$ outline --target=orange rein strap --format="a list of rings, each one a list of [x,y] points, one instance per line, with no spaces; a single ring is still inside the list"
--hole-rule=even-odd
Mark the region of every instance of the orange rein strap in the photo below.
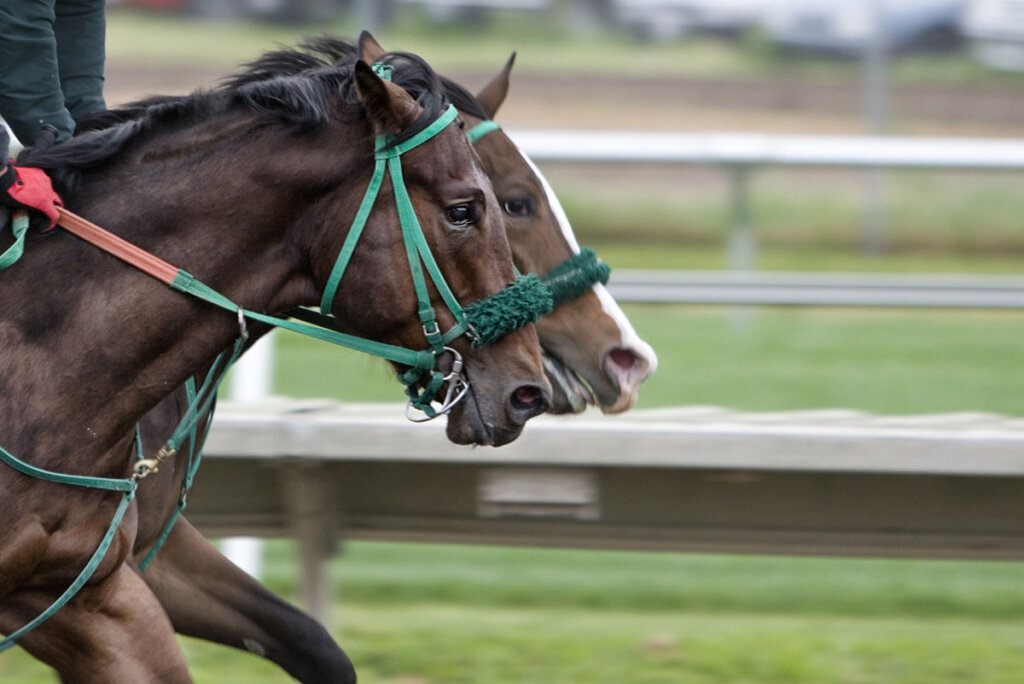
[[[178,268],[115,235],[82,217],[62,207],[56,207],[59,214],[58,225],[87,242],[113,255],[168,285],[174,281],[179,272]]]

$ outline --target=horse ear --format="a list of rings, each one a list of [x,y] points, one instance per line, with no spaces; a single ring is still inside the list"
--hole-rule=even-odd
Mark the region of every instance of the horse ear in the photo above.
[[[358,39],[358,53],[363,61],[368,64],[372,64],[379,61],[387,53],[370,33],[371,32],[363,30]]]
[[[493,119],[507,95],[509,84],[510,73],[517,54],[513,52],[502,71],[491,80],[476,96],[478,101],[491,119]]]
[[[413,123],[422,109],[404,89],[382,79],[363,61],[356,61],[355,66],[355,84],[359,99],[376,134],[392,134],[399,133]]]

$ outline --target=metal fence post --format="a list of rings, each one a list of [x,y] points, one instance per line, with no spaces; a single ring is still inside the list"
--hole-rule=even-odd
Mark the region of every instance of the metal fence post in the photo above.
[[[232,401],[244,402],[262,400],[272,393],[274,353],[274,333],[269,333],[259,340],[248,351],[233,367],[230,381],[229,396]],[[262,540],[252,537],[231,537],[223,540],[221,544],[221,551],[229,560],[255,578],[259,579],[262,571]]]
[[[728,244],[728,269],[735,271],[750,271],[755,267],[756,247],[756,238],[754,234],[751,219],[749,184],[750,168],[746,165],[737,164],[730,167],[731,185],[731,222]]]
[[[870,0],[867,4],[873,26],[864,50],[865,99],[864,103],[868,132],[876,137],[888,130],[889,107],[887,84],[887,42],[884,10],[880,0]],[[884,253],[886,246],[886,232],[885,189],[888,177],[882,169],[876,167],[865,170],[865,207],[862,230],[863,251],[872,254]]]
[[[328,562],[337,549],[333,528],[333,517],[329,494],[326,489],[326,481],[321,464],[310,459],[291,463],[281,471],[282,490],[287,507],[292,539],[296,540],[302,571],[301,588],[304,608],[323,625],[329,626],[330,615],[333,593],[328,574]]]
[[[751,217],[749,183],[750,166],[741,164],[735,164],[730,167],[731,187],[731,223],[728,241],[728,268],[732,271],[750,272],[754,269],[756,258],[756,237],[753,230]],[[731,324],[734,330],[745,330],[750,326],[751,308],[744,306],[730,307]]]

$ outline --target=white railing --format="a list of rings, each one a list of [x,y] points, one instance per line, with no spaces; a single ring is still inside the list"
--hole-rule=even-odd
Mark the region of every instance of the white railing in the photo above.
[[[516,130],[507,131],[525,153],[538,162],[666,164],[719,166],[730,174],[730,199],[732,220],[728,244],[728,266],[735,270],[750,270],[754,264],[757,245],[750,203],[749,177],[754,170],[766,166],[871,169],[926,169],[1024,171],[1024,140],[881,136],[787,135],[737,132],[707,133],[542,130]],[[877,243],[882,237],[875,235],[870,240]]]
[[[937,137],[815,135],[794,135],[728,132],[691,133],[603,131],[543,130],[514,129],[507,132],[526,154],[536,161],[623,163],[693,164],[752,167],[769,165],[861,168],[912,168],[998,170],[1024,170],[1024,139],[980,139]]]
[[[290,536],[298,541],[306,607],[322,617],[330,603],[325,564],[345,538],[741,553],[829,554],[947,558],[1024,559],[1024,421],[974,412],[923,416],[878,416],[845,410],[745,413],[710,407],[682,407],[631,412],[620,416],[540,417],[530,422],[520,439],[500,449],[457,447],[446,440],[443,423],[413,424],[405,419],[403,405],[274,400],[265,403],[223,404],[211,431],[198,487],[190,498],[188,518],[207,535]]]
[[[621,270],[615,269],[608,288],[619,302],[748,305],[782,305],[795,306],[945,308],[992,309],[1024,309],[1024,277],[1014,276],[893,274],[726,271]]]

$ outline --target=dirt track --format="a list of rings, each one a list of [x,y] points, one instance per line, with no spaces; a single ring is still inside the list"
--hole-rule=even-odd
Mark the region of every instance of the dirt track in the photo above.
[[[579,79],[514,73],[511,94],[497,119],[507,127],[669,130],[686,131],[763,131],[768,132],[862,134],[865,130],[856,87],[792,80],[754,82],[604,78]],[[1024,128],[1024,89],[1015,92],[983,85],[959,89],[920,86],[898,88],[893,94],[892,133],[921,135],[1023,137]],[[718,169],[701,166],[664,167],[545,164],[545,173],[558,191],[591,192],[614,203],[641,193],[679,201],[714,199],[727,202],[729,177]],[[214,65],[204,68],[111,63],[108,67],[107,99],[111,106],[147,95],[183,93],[217,84],[217,80],[232,70],[232,65]],[[769,180],[795,194],[812,195],[823,193],[851,197],[855,202],[863,195],[863,176],[851,171],[791,169],[758,174],[758,184]],[[471,88],[480,87],[493,76],[491,72],[447,74]],[[985,178],[1014,186],[1019,179],[1002,174]]]
[[[508,126],[676,130],[748,130],[813,133],[859,133],[864,132],[862,94],[858,83],[829,83],[797,78],[754,80],[647,79],[614,77],[576,77],[515,73],[509,102],[502,112],[501,121]],[[974,84],[956,87],[929,85],[902,86],[891,89],[891,132],[909,134],[1016,137],[1024,135],[1024,88],[1014,89],[999,86]],[[229,65],[215,65],[205,68],[112,62],[107,67],[107,99],[112,106],[149,94],[181,93],[213,85],[233,68]],[[449,74],[472,88],[482,85],[493,74],[481,72]]]

